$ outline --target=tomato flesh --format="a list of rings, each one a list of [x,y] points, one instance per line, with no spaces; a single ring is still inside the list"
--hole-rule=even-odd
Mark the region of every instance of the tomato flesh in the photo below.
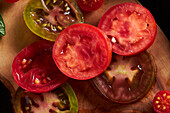
[[[18,88],[16,93],[15,96],[15,101],[14,99],[15,105],[15,112],[18,113],[22,112],[25,113],[41,113],[39,112],[48,113],[67,112],[76,113],[78,112],[78,104],[76,96],[73,90],[69,84],[65,83],[59,87],[49,92],[41,93],[34,93],[26,91],[20,87]]]
[[[93,11],[99,9],[102,5],[104,1],[105,0],[78,0],[79,5],[81,8],[82,9],[86,11]]]
[[[170,91],[165,90],[161,90],[163,91],[158,92],[155,96],[153,100],[153,106],[154,110],[158,113],[169,113],[170,111]]]
[[[112,51],[120,55],[133,55],[145,50],[152,44],[156,36],[156,24],[154,19],[151,13],[147,9],[142,6],[138,4],[132,3],[123,3],[115,6],[114,6],[107,11],[101,19],[99,23],[98,27],[104,31],[110,39],[110,40],[112,44]]]
[[[54,43],[45,40],[41,40],[39,41],[34,43],[28,46],[21,51],[15,58],[12,65],[12,70],[13,76],[17,84],[23,88],[29,91],[33,92],[37,92],[37,93],[41,92],[45,92],[53,89],[66,81],[68,78],[59,71],[54,62],[52,58],[52,48]]]
[[[75,0],[30,0],[26,6],[24,12],[24,19],[26,24],[31,31],[37,35],[43,38],[51,41],[55,41],[55,40],[61,31],[70,25],[74,24],[75,23],[83,22],[83,16],[76,3]]]
[[[95,86],[105,97],[114,102],[119,103],[130,103],[138,100],[145,96],[150,89],[154,81],[155,76],[154,73],[154,68],[150,57],[149,54],[144,52],[134,56],[125,56],[113,55],[112,61],[109,66],[105,71],[105,72],[98,76],[93,79],[92,80]]]
[[[56,40],[56,41],[53,48],[53,58],[57,66],[60,70],[62,72],[66,75],[72,78],[77,79],[83,80],[92,78],[98,75],[104,71],[110,63],[112,54],[111,47],[110,43],[106,35],[99,29],[98,28],[91,25],[85,24],[75,24],[70,26],[60,33],[60,34]]]

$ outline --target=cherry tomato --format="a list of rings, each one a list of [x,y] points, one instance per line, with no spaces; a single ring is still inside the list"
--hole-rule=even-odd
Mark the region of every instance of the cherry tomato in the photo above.
[[[105,72],[98,76],[92,79],[93,82],[95,87],[107,98],[112,101],[118,103],[129,103],[134,102],[140,99],[146,95],[150,89],[155,79],[155,73],[154,66],[151,59],[150,55],[146,52],[145,52],[132,56],[127,56],[113,55],[112,61],[109,66],[105,71]]]
[[[112,51],[120,55],[124,55],[125,56],[129,55],[133,55],[143,51],[150,47],[151,45],[154,41],[156,36],[156,32],[157,30],[155,21],[151,13],[147,9],[142,6],[138,4],[132,3],[123,3],[115,6],[114,6],[107,11],[101,19],[99,23],[98,27],[104,31],[110,39],[110,40],[112,44]]]
[[[153,100],[153,106],[154,110],[158,113],[170,113],[170,91],[164,90],[160,91],[155,95],[155,96]]]
[[[78,3],[81,8],[82,9],[86,11],[93,11],[99,9],[102,5],[104,1],[105,0],[78,0]]]
[[[66,81],[68,78],[59,71],[54,62],[52,58],[52,54],[53,42],[51,42],[44,40],[40,40],[28,46],[21,51],[14,59],[12,66],[12,71],[14,79],[18,85],[28,91],[37,93],[49,91],[57,87]]]
[[[75,0],[30,0],[26,6],[24,12],[24,19],[26,24],[31,31],[37,35],[43,38],[51,41],[55,41],[55,40],[61,31],[70,25],[76,23],[83,22],[83,16],[76,3]]]
[[[15,103],[15,113],[56,113],[60,112],[65,113],[77,113],[78,111],[78,104],[76,96],[73,90],[69,84],[65,83],[59,87],[49,92],[41,93],[34,93],[26,91],[20,87],[18,88],[16,93],[15,96],[14,105]]]
[[[8,3],[13,3],[18,1],[20,0],[3,0]]]
[[[69,77],[76,79],[83,80],[89,79],[94,77],[98,75],[104,71],[110,63],[112,54],[111,47],[109,40],[105,34],[99,29],[98,28],[91,25],[85,24],[74,24],[62,31],[56,40],[53,49],[53,58],[57,66],[60,70],[62,72]]]

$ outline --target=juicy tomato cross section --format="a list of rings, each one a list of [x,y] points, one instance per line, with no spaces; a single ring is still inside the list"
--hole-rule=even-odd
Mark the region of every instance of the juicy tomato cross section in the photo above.
[[[153,106],[154,110],[158,113],[169,113],[170,111],[170,91],[165,90],[161,90],[163,91],[158,92],[155,96],[153,100]]]
[[[110,40],[112,44],[112,51],[120,55],[126,55],[124,56],[132,55],[136,54],[147,49],[149,47],[150,47],[154,40],[156,36],[156,24],[154,19],[151,13],[147,9],[142,6],[138,4],[132,3],[123,3],[114,6],[107,11],[103,16],[100,21],[98,27],[104,31],[110,39]]]
[[[56,41],[53,48],[53,58],[56,64],[60,70],[62,72],[66,75],[70,77],[75,79],[79,79],[83,80],[92,78],[98,75],[104,71],[110,63],[112,54],[111,47],[109,40],[105,34],[99,29],[96,27],[86,24],[75,24],[70,26],[61,32]]]

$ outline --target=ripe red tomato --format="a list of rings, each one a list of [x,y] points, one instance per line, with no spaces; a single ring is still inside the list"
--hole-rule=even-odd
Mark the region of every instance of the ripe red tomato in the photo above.
[[[66,81],[68,78],[59,71],[54,62],[52,58],[52,48],[54,43],[44,40],[40,40],[28,46],[21,51],[14,59],[12,66],[12,71],[14,79],[18,85],[28,91],[37,93],[49,91],[55,88]]]
[[[91,25],[85,24],[74,24],[62,31],[56,40],[53,49],[53,58],[57,66],[60,70],[62,72],[66,75],[70,77],[75,79],[84,80],[92,78],[100,74],[106,69],[109,64],[110,63],[112,54],[111,45],[107,36],[99,29],[98,28]]]
[[[78,0],[78,5],[79,3],[80,8],[86,11],[92,11],[96,10],[102,6],[104,0]]]
[[[149,47],[150,47],[154,40],[156,36],[156,24],[154,19],[151,13],[147,9],[142,6],[138,4],[132,3],[123,3],[115,6],[114,6],[107,11],[101,19],[99,23],[98,27],[104,31],[110,39],[110,40],[112,44],[112,51],[120,55],[133,55],[145,50]]]
[[[158,92],[155,96],[153,100],[153,106],[154,110],[158,113],[170,113],[170,91],[165,90],[161,90],[163,91]]]
[[[13,3],[18,1],[20,0],[3,0],[8,3]]]

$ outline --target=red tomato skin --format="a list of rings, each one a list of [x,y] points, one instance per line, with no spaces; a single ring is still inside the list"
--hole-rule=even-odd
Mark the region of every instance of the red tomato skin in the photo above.
[[[95,77],[99,75],[103,72],[104,72],[104,71],[109,65],[111,61],[112,55],[111,45],[109,40],[107,36],[106,36],[104,32],[101,31],[101,30],[94,26],[87,24],[79,23],[81,24],[76,24],[72,25],[61,32],[57,39],[56,39],[55,43],[53,47],[53,58],[57,66],[60,70],[60,71],[66,75],[67,76],[74,79],[81,80],[87,80]],[[108,50],[107,59],[107,63],[106,63],[104,68],[98,73],[94,75],[88,75],[84,76],[83,74],[83,76],[79,75],[75,75],[65,72],[65,70],[62,70],[62,65],[59,64],[56,59],[58,59],[55,57],[59,55],[57,54],[56,56],[55,52],[57,49],[55,48],[61,48],[57,46],[60,46],[56,44],[58,44],[58,41],[61,35],[65,32],[69,32],[68,29],[75,27],[80,27],[80,25],[82,29],[84,29],[83,27],[84,25],[86,29],[93,29],[97,30],[96,29],[98,30],[97,33],[98,31],[103,39],[104,37],[105,43],[106,46],[107,44],[107,48],[106,49]]]
[[[57,73],[59,77],[56,77],[56,79],[54,79],[48,82],[47,84],[43,85],[44,84],[36,85],[34,82],[34,85],[30,84],[33,81],[30,81],[30,83],[24,82],[22,81],[26,81],[22,79],[24,76],[25,75],[22,69],[21,70],[21,65],[20,65],[23,58],[29,58],[30,56],[34,56],[35,53],[39,51],[41,51],[41,49],[45,49],[45,51],[49,51],[47,50],[52,49],[54,42],[52,42],[45,40],[40,40],[38,41],[33,43],[22,49],[16,56],[13,61],[12,66],[12,71],[13,77],[16,83],[21,87],[27,91],[38,93],[41,93],[53,90],[54,89],[64,83],[68,80],[68,77],[62,74],[61,72],[58,74],[59,71],[57,71]],[[49,69],[49,67],[53,70],[54,69],[56,73],[56,67],[52,67],[55,65],[50,66],[48,66]],[[50,60],[49,58],[47,62],[53,61],[52,60],[52,56]],[[39,71],[39,69],[34,70],[33,69],[32,73],[37,70]],[[25,77],[25,79],[29,79],[29,77]],[[28,55],[28,56],[25,56],[25,54]],[[40,61],[40,62],[44,62],[42,61]],[[39,49],[34,49],[37,48]],[[31,52],[29,51],[32,50]],[[51,53],[52,55],[52,50]],[[45,62],[45,59],[44,61]],[[43,63],[42,64],[43,66]]]
[[[94,11],[100,8],[102,5],[104,1],[105,0],[78,0],[78,3],[81,9],[83,9],[85,11]]]
[[[146,45],[140,49],[136,50],[135,52],[131,52],[127,53],[115,50],[112,49],[113,52],[119,55],[128,56],[135,55],[146,50],[147,49],[152,45],[156,37],[157,31],[157,26],[154,18],[148,9],[147,9],[141,5],[134,3],[120,3],[122,4],[118,4],[110,8],[102,17],[98,25],[98,26],[101,30],[101,26],[103,25],[103,22],[106,16],[108,16],[112,10],[118,8],[116,7],[120,7],[123,6],[121,7],[128,5],[139,7],[140,10],[140,8],[144,10],[145,10],[145,11],[149,16],[151,19],[153,23],[153,27],[154,27],[152,35],[150,38],[150,42]]]
[[[170,96],[170,91],[166,90],[162,90],[158,92],[155,96],[153,100],[153,109],[158,113],[170,113],[170,98],[169,99],[168,103],[169,101],[168,105],[169,103],[169,105],[166,106],[167,110],[165,111],[161,111],[156,108],[156,102],[158,97],[161,97],[159,98],[163,99],[163,96],[161,96],[165,93],[169,95]],[[165,101],[164,99],[163,101]],[[164,104],[165,104],[165,103],[164,102]]]
[[[5,2],[10,3],[14,3],[20,0],[4,0]]]

